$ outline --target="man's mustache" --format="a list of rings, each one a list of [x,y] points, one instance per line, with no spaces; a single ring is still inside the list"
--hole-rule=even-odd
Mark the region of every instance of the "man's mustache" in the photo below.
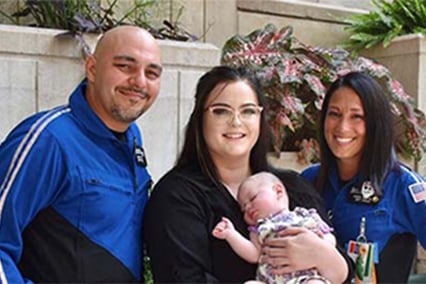
[[[145,89],[132,87],[118,87],[119,92],[120,91],[129,92],[137,93],[141,95],[143,97],[149,97],[149,95]]]

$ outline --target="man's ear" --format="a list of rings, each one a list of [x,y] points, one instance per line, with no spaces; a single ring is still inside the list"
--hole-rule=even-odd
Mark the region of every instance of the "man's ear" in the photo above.
[[[96,71],[96,60],[94,56],[92,55],[91,55],[86,58],[85,66],[86,76],[88,81],[93,82],[95,77]]]

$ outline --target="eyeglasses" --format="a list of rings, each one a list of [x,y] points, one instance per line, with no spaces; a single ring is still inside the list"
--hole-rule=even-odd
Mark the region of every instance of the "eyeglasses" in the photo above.
[[[248,122],[252,122],[257,120],[263,109],[263,107],[254,105],[246,106],[236,109],[228,106],[218,105],[215,105],[207,107],[206,111],[209,111],[218,123],[231,123],[237,114],[241,121]]]

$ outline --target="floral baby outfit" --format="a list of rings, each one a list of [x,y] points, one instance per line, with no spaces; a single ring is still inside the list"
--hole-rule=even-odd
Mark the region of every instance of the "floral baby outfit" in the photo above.
[[[277,214],[259,220],[255,226],[250,226],[250,230],[258,234],[259,242],[262,245],[265,239],[276,232],[289,227],[304,227],[316,232],[330,233],[332,230],[321,218],[315,209],[308,209],[300,207],[296,207],[293,211],[282,211]],[[271,267],[267,264],[259,263],[256,279],[271,284],[276,284],[283,283],[292,284],[305,283],[309,280],[314,279],[322,280],[325,283],[331,283],[320,275],[316,269],[304,270],[282,275],[274,275],[270,273]]]

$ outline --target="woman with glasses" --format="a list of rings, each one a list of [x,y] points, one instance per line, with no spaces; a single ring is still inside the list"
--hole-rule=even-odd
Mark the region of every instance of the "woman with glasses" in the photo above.
[[[175,167],[164,176],[156,185],[145,210],[144,225],[144,234],[148,254],[151,258],[152,270],[155,282],[218,283],[240,283],[254,278],[257,264],[250,264],[239,257],[225,241],[216,238],[210,233],[224,215],[231,220],[237,230],[247,237],[249,232],[236,197],[239,184],[252,174],[263,171],[272,171],[282,180],[288,191],[291,209],[297,206],[314,207],[322,214],[321,200],[311,185],[294,172],[273,170],[268,164],[266,157],[269,146],[269,130],[264,117],[264,99],[257,81],[246,69],[235,69],[231,67],[219,66],[214,68],[201,77],[196,87],[195,105],[187,126],[184,145]],[[304,228],[291,228],[281,232],[274,238],[266,240],[260,261],[271,265],[272,272],[278,274],[316,267],[321,274],[335,283],[341,283],[350,278],[352,269],[350,260],[318,235]]]

